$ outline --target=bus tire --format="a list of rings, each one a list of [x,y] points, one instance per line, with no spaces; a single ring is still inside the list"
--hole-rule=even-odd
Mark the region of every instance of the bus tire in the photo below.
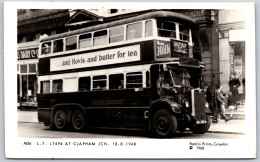
[[[59,109],[55,112],[54,117],[54,124],[56,128],[56,129],[60,130],[64,130],[66,128],[67,124],[67,114],[63,111],[65,110]]]
[[[195,134],[203,134],[208,131],[208,130],[210,127],[211,123],[211,119],[210,115],[207,115],[206,118],[206,123],[204,124],[194,124],[189,127],[191,132],[193,132]]]
[[[169,111],[169,110],[164,109],[160,109],[155,112],[152,118],[152,130],[155,136],[158,137],[164,138],[167,137],[172,137],[175,133],[176,135],[177,127],[177,121],[176,117],[172,115]]]
[[[75,131],[80,131],[84,129],[85,125],[85,117],[82,111],[78,109],[77,109],[72,112],[71,121],[72,126]]]

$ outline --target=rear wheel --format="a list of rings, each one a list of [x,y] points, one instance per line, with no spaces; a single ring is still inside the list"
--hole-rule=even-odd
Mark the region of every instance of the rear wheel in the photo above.
[[[79,131],[83,130],[83,129],[85,125],[85,118],[83,112],[80,110],[77,110],[73,111],[71,120],[73,129],[77,131]]]
[[[67,116],[65,112],[62,110],[60,109],[56,111],[54,115],[54,123],[55,127],[59,130],[64,130],[66,128],[67,124]]]
[[[207,115],[206,118],[206,123],[204,124],[194,124],[190,126],[190,129],[193,133],[198,134],[203,134],[208,131],[208,130],[210,127],[211,123],[211,119],[210,115]]]
[[[177,121],[176,117],[172,115],[169,111],[170,110],[162,109],[157,111],[156,111],[153,116],[152,121],[152,130],[155,135],[155,136],[160,137],[170,137],[174,135],[176,133],[177,129]]]

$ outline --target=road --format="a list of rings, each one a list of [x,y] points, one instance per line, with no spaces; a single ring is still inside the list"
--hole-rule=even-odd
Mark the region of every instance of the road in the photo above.
[[[151,138],[147,132],[141,131],[133,131],[119,130],[97,129],[89,131],[81,132],[74,132],[70,130],[62,131],[53,130],[46,126],[45,126],[41,123],[19,122],[18,125],[18,133],[19,137],[40,138],[106,138],[139,139],[147,139]],[[237,139],[241,138],[246,135],[239,133],[234,133],[218,132],[212,133],[214,132],[210,132],[203,134],[194,134],[187,130],[185,133],[179,133],[175,136],[171,138],[176,139],[176,138],[181,139]]]

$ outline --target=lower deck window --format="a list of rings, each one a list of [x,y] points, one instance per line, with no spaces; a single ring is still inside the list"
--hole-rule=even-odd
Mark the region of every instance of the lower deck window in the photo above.
[[[50,93],[50,81],[41,81],[41,93]]]
[[[98,76],[94,76],[93,79],[93,90],[103,90],[107,89],[107,79],[106,75],[102,75]]]
[[[52,92],[55,93],[62,92],[63,90],[63,85],[62,87],[63,83],[62,85],[62,80],[53,80],[52,85]]]
[[[91,88],[91,78],[89,77],[83,77],[79,78],[79,84],[78,82],[79,87],[79,91],[89,91]]]
[[[126,76],[126,88],[141,88],[142,86],[142,72],[134,72],[132,73],[127,73]]]
[[[124,75],[122,74],[112,74],[114,75],[110,75],[109,78],[109,89],[123,89],[124,87]]]

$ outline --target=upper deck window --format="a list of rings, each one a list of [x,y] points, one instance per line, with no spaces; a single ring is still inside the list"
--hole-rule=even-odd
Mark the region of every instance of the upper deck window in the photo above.
[[[175,38],[176,38],[176,24],[174,23],[162,21],[157,21],[158,35],[158,36],[162,37]]]
[[[79,36],[79,48],[83,48],[90,47],[92,46],[91,41],[92,43],[92,34],[90,33],[86,34],[84,34]]]
[[[64,51],[63,50],[63,39],[59,39],[61,40],[55,40],[53,43],[53,53],[58,52]]]
[[[107,44],[107,30],[102,30],[104,31],[99,31],[94,33],[94,46],[104,45]]]
[[[180,36],[180,40],[187,41],[189,40],[189,29],[186,27],[182,25],[179,25]]]
[[[143,37],[142,36],[142,23],[140,23],[142,22],[138,23],[127,25],[127,40],[139,38]]]
[[[122,26],[123,27],[114,28],[110,29],[109,41],[110,43],[122,41],[124,40],[124,27]]]
[[[66,39],[66,51],[71,50],[77,49],[77,37],[75,36],[67,38]]]
[[[51,42],[44,42],[46,43],[42,43],[41,50],[41,54],[49,54],[51,51]]]
[[[145,37],[148,37],[153,35],[153,25],[152,20],[148,20],[147,22],[146,20],[145,27]]]

